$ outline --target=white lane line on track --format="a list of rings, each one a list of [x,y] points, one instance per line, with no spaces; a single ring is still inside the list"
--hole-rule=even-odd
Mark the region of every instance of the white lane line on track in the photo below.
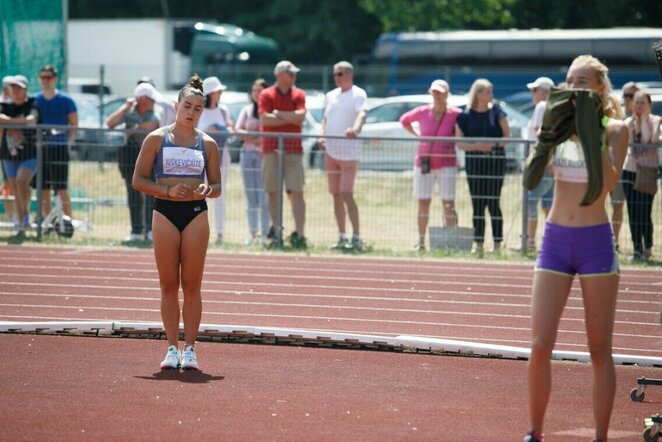
[[[205,311],[203,315],[224,316],[257,317],[266,318],[281,318],[311,320],[336,321],[362,322],[397,324],[422,325],[431,326],[468,328],[475,329],[485,329],[485,325],[463,324],[439,322],[384,319],[360,318],[332,317],[304,315],[291,315],[244,313],[222,312]],[[160,313],[160,309],[134,308],[90,306],[64,306],[54,305],[8,304],[0,303],[0,307],[38,308],[51,309],[77,310],[82,312],[89,310],[128,312]],[[486,328],[513,331],[530,331],[529,327],[515,327],[492,325]],[[661,335],[624,334],[615,332],[613,336],[659,339]],[[581,334],[586,333],[582,330],[576,331],[572,330],[560,329],[558,334]]]
[[[425,289],[413,287],[407,288],[379,287],[325,285],[315,284],[259,282],[223,281],[215,280],[210,276],[206,276],[203,282],[203,291],[214,285],[225,285],[229,284],[248,287],[264,286],[269,287],[285,287],[290,288],[294,286],[298,288],[316,289],[368,291],[419,293],[434,294],[480,295],[500,297],[530,298],[530,293],[520,294],[485,292],[475,292],[471,286],[477,286],[495,288],[514,289],[521,292],[525,286],[469,283],[464,281],[456,282],[444,282],[443,285],[464,286],[470,290],[460,291],[451,291],[436,289]],[[110,277],[102,274],[101,276],[76,275],[75,280],[96,281],[103,281],[105,285],[101,286],[70,284],[64,284],[48,282],[18,282],[0,281],[0,285],[45,286],[105,288],[122,286],[108,286],[108,280],[132,282],[132,289],[136,289],[135,282],[151,283],[153,287],[158,287],[158,278],[140,278],[133,276]],[[638,292],[630,289],[627,294],[634,295],[654,296],[653,301],[659,302],[660,292]],[[63,274],[53,275],[42,275],[36,274],[29,277],[43,280],[50,278],[62,279]],[[26,274],[4,274],[5,277],[10,276],[25,278]],[[573,287],[572,293],[576,294],[580,293],[579,287]],[[623,302],[641,302],[645,303],[648,301],[630,301],[624,298]],[[580,297],[571,295],[570,300],[580,299]],[[363,282],[365,280],[357,280]]]
[[[469,291],[423,290],[409,290],[382,288],[358,287],[342,287],[343,291],[373,292],[403,294],[415,294],[428,295],[428,298],[364,296],[351,294],[340,295],[284,292],[280,290],[276,292],[258,291],[251,289],[257,285],[264,285],[275,288],[291,288],[292,284],[279,284],[231,283],[251,288],[244,291],[234,290],[210,289],[208,285],[225,285],[229,283],[219,282],[207,282],[203,288],[205,300],[217,294],[224,294],[248,296],[254,295],[263,296],[304,297],[330,298],[391,301],[412,302],[452,302],[441,299],[431,299],[430,294],[437,297],[446,296],[479,297],[498,299],[512,298],[527,300],[522,304],[512,304],[526,306],[530,305],[530,295],[506,294]],[[37,288],[44,287],[49,288],[60,287],[67,289],[103,290],[105,292],[112,290],[120,290],[124,292],[134,292],[138,290],[159,293],[160,291],[157,284],[151,287],[147,286],[111,286],[107,284],[100,285],[51,283],[15,283],[0,281],[0,287],[13,288],[17,285]],[[651,314],[651,301],[629,300],[622,297],[618,300],[618,306],[629,305],[635,306],[640,305],[644,306],[644,310],[633,310],[634,313]],[[583,301],[579,295],[570,295],[568,303],[580,303],[579,308],[568,304],[566,309],[577,310],[583,309]],[[338,286],[327,286],[298,284],[297,287],[301,289],[318,289],[322,288],[337,291]],[[466,302],[470,304],[481,305],[486,302],[462,301],[456,303]],[[617,312],[625,312],[629,311],[618,308]],[[133,281],[132,277],[126,280]]]
[[[417,284],[430,284],[463,285],[530,289],[532,284],[521,285],[513,284],[495,284],[491,277],[489,282],[469,281],[442,280],[438,279],[428,281],[417,279],[375,278],[362,277],[325,276],[318,273],[314,275],[296,274],[282,274],[259,273],[247,271],[231,273],[233,278],[245,277],[256,278],[283,279],[288,281],[297,280],[323,280],[336,281],[342,283],[356,281],[363,283]],[[107,278],[130,279],[157,281],[159,275],[153,270],[142,270],[128,267],[121,269],[95,268],[83,268],[86,272],[103,274],[102,276],[86,275],[76,275],[75,278],[88,279]],[[31,277],[40,278],[61,277],[71,270],[71,266],[50,267],[38,268],[17,266],[13,269],[21,269],[23,272],[3,272],[7,276],[25,277],[28,270]],[[213,278],[228,275],[223,272],[206,271],[204,277],[205,283]],[[112,275],[112,273],[118,273],[123,275],[141,272],[149,273],[154,276],[148,278],[131,276],[124,277]],[[457,274],[452,277],[457,278]]]
[[[300,298],[341,299],[352,301],[370,301],[403,302],[431,304],[482,306],[505,308],[531,308],[529,303],[520,304],[430,299],[402,298],[374,297],[338,295],[296,294],[261,292],[251,292],[237,293],[233,291],[215,291],[211,293],[224,293],[233,296],[259,296],[283,298],[293,297]],[[418,309],[389,309],[385,308],[338,305],[326,305],[248,301],[233,301],[213,299],[209,299],[210,291],[205,291],[203,302],[207,304],[268,305],[277,306],[335,308],[384,311],[433,313],[451,313],[453,312],[422,310]],[[68,293],[28,293],[0,291],[0,296],[21,297],[43,297],[109,300],[160,302],[160,297],[76,294]],[[650,322],[615,321],[618,323],[647,326],[657,325],[654,320],[658,318],[658,313],[647,310],[633,310],[617,309],[617,314],[634,314],[652,317]],[[531,315],[506,315],[494,313],[479,313],[464,312],[456,314],[513,317],[519,317],[529,318]],[[566,306],[566,310],[577,311],[583,311],[583,307]],[[566,320],[583,322],[583,318],[576,319],[568,318]],[[154,293],[159,293],[159,289],[151,289]]]
[[[401,313],[438,314],[452,316],[474,316],[490,318],[508,318],[528,320],[532,317],[528,314],[518,314],[488,313],[467,311],[463,312],[443,310],[431,310],[377,307],[352,306],[337,304],[310,304],[275,302],[241,301],[217,300],[204,299],[203,304],[208,305],[228,305],[270,307],[320,309]],[[111,300],[160,303],[160,297],[91,295],[47,293],[36,293],[0,292],[0,296],[4,295],[11,297],[35,297],[65,299],[78,299]],[[513,308],[529,308],[529,305],[466,302],[458,301],[435,301],[442,304],[483,306]],[[655,320],[658,315],[652,312],[628,311],[619,311],[623,313],[649,314],[651,321],[645,322],[623,321],[615,321],[616,324],[620,324],[659,328]],[[584,323],[584,318],[572,318],[564,317],[562,321]],[[36,307],[40,304],[22,304]],[[418,300],[414,302],[427,302],[430,300]],[[399,299],[398,301],[408,302],[409,300]],[[572,307],[576,310],[583,310],[578,307]],[[347,299],[347,297],[337,296],[335,297]],[[391,301],[392,299],[384,298],[383,300]],[[362,300],[371,299],[373,298],[363,298]]]
[[[453,267],[459,270],[472,272],[483,269],[493,269],[503,272],[511,272],[532,271],[534,262],[507,262],[503,261],[483,262],[472,260],[449,260],[432,258],[425,261],[413,257],[393,259],[384,258],[325,255],[321,256],[273,254],[261,253],[239,253],[211,250],[207,255],[207,264],[224,265],[228,262],[240,262],[242,267],[266,264],[270,267],[286,269],[291,269],[295,266],[311,264],[315,267],[329,267],[329,263],[338,268],[356,269],[360,267],[366,267],[370,269],[381,267],[387,268],[392,267],[399,271],[410,268],[414,271],[427,270],[434,273],[438,272],[440,267]],[[72,249],[66,253],[68,258],[79,252],[87,261],[91,258],[107,263],[110,257],[117,261],[126,262],[131,261],[153,266],[153,250],[134,250],[113,248],[89,248],[85,247]],[[43,260],[52,263],[65,248],[29,247],[14,247],[0,246],[0,250],[4,249],[19,259],[25,259],[31,261]],[[644,268],[624,266],[621,271],[628,275],[636,275],[656,277],[660,270],[653,268]],[[35,250],[48,254],[48,258],[35,258]],[[99,252],[95,256],[92,252]]]
[[[323,267],[314,269],[316,275],[309,276],[305,274],[313,269],[306,267],[301,267],[282,265],[271,265],[266,269],[260,266],[254,266],[262,272],[270,270],[274,273],[257,273],[253,271],[245,272],[246,266],[228,264],[212,265],[207,262],[205,275],[224,275],[229,272],[215,271],[211,269],[222,268],[231,270],[232,275],[290,278],[294,275],[298,278],[318,278],[323,276],[328,279],[353,280],[358,278],[342,276],[332,276],[339,273],[343,275],[356,274],[363,279],[366,273],[377,275],[384,275],[384,277],[365,279],[373,281],[385,281],[389,280],[408,283],[414,282],[425,283],[423,282],[438,283],[443,281],[443,277],[465,277],[469,274],[473,282],[477,279],[500,280],[519,280],[527,282],[529,290],[534,276],[532,271],[520,276],[509,275],[499,267],[499,274],[476,274],[473,267],[454,269],[441,266],[430,272],[413,272],[378,270],[358,270],[354,268],[342,269]],[[98,261],[101,265],[97,267],[89,267],[92,262],[76,263],[72,266],[54,266],[52,262],[42,265],[32,265],[28,267],[38,273],[52,269],[58,270],[69,271],[73,268],[93,272],[156,272],[154,264],[142,261],[130,262],[122,262],[123,267],[112,268],[102,266],[108,263],[107,259]],[[628,283],[636,285],[649,285],[657,281],[658,275],[646,275],[651,278],[651,282],[641,281],[642,276]],[[17,264],[14,260],[13,263],[0,264],[0,268],[26,270],[26,264]],[[415,277],[417,279],[400,279],[399,276]],[[143,265],[144,269],[136,266]],[[423,277],[431,278],[426,281]]]
[[[293,272],[293,265],[296,265],[298,259],[305,259],[305,257],[297,257],[288,262],[286,257],[277,257],[271,261],[277,264],[273,266],[283,269],[288,268],[290,272]],[[439,273],[440,263],[442,268],[444,263],[435,262],[428,265],[421,266],[421,262],[412,263],[412,269],[418,270],[422,267],[428,268],[436,273]],[[153,269],[153,258],[151,253],[145,255],[146,258],[144,262],[149,269]],[[378,290],[392,292],[399,292],[410,293],[410,290],[388,289],[375,289]],[[409,266],[402,266],[400,262],[388,264],[399,269]],[[504,272],[505,268],[503,267],[496,269],[493,266],[488,268],[495,271]],[[256,262],[255,257],[251,257],[245,260],[251,264]],[[57,261],[54,257],[50,257],[47,261],[51,267],[54,260]],[[374,263],[363,263],[364,266],[372,268]],[[489,294],[492,296],[497,296],[504,297],[509,295],[497,294]],[[470,273],[475,273],[476,267],[472,265]],[[282,287],[288,285],[280,284],[274,284],[274,287]],[[659,297],[659,293],[655,292],[654,293],[648,292],[649,294],[653,294],[657,297]],[[327,264],[328,260],[324,259],[319,262]],[[336,289],[339,287],[333,286],[327,286],[330,288]],[[467,292],[461,292],[457,294],[467,295]],[[127,269],[127,271],[135,271],[135,267],[131,269]],[[435,290],[431,290],[430,293],[439,293]],[[104,277],[103,280],[108,280],[113,278]],[[136,257],[132,254],[127,254],[127,256]],[[226,260],[227,256],[223,256],[222,259]],[[104,256],[105,260],[107,261],[108,256]],[[486,267],[481,267],[481,269],[489,269]],[[251,273],[249,276],[253,277],[255,275]],[[416,275],[416,272],[412,272],[412,275]],[[216,276],[219,273],[213,272]],[[262,265],[262,261],[257,264]],[[646,276],[650,276],[650,272],[646,275]],[[223,282],[219,282],[219,284],[224,284]],[[309,286],[313,288],[317,286]],[[454,268],[458,270],[458,267]],[[156,281],[155,277],[153,281]],[[247,285],[253,285],[252,283]],[[639,302],[645,302],[644,300]],[[355,264],[353,267],[356,268]],[[251,294],[247,292],[246,294]]]

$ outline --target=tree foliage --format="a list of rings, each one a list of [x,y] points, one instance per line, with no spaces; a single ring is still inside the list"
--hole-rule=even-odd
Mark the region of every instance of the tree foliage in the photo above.
[[[514,22],[511,12],[511,8],[520,1],[516,0],[428,0],[424,1],[414,0],[360,0],[359,4],[367,11],[380,18],[384,32],[453,30],[462,29],[496,29],[512,27]]]
[[[380,19],[384,32],[465,29],[496,29],[519,28],[523,29],[536,28],[546,29],[555,28],[599,28],[621,26],[646,26],[659,27],[662,22],[662,3],[658,0],[603,0],[599,1],[575,0],[386,0],[359,0],[359,5]]]
[[[602,0],[598,2],[590,1],[566,0],[547,1],[537,0],[520,0],[513,8],[512,12],[515,19],[515,27],[522,28],[556,28],[565,29],[618,27],[629,26],[642,26],[659,27],[662,22],[662,3],[658,0]]]

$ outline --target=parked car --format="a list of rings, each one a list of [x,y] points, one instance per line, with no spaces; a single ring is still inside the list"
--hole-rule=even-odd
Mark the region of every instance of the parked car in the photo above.
[[[505,102],[513,108],[518,111],[524,115],[528,118],[532,117],[535,107],[533,102],[531,90],[527,90],[519,92],[515,93],[503,98],[504,99],[500,100]]]
[[[304,127],[303,133],[309,135],[321,135],[321,125],[325,109],[325,95],[314,94],[308,95],[306,103],[308,113]],[[321,150],[319,143],[314,138],[309,141],[304,140],[304,151],[308,153],[308,167],[313,168],[324,169],[325,160],[324,159],[325,152]],[[367,102],[368,109],[369,108],[381,102],[384,98],[374,98],[368,97]]]
[[[318,108],[320,102],[323,107],[323,95],[321,102],[316,94],[311,99],[307,99],[306,105],[308,109],[302,130],[303,140],[304,155],[308,158],[312,165],[315,160],[315,152],[320,149],[317,146],[317,139],[320,133],[319,127],[323,108]],[[221,103],[226,105],[229,109],[233,122],[236,122],[240,112],[244,107],[250,103],[250,99],[248,93],[244,93],[231,91],[224,91],[221,99]],[[232,162],[238,162],[242,143],[234,137],[228,140]],[[319,116],[320,120],[315,119]]]
[[[92,94],[97,95],[101,91],[104,95],[108,95],[112,94],[111,86],[107,83],[101,84],[99,78],[82,78],[74,77],[67,80],[67,92],[70,94]]]
[[[316,122],[321,123],[324,114],[325,104],[325,95],[323,92],[316,90],[306,90],[306,106],[308,113],[310,113]]]
[[[245,105],[249,103],[247,93],[231,91],[224,91],[220,101],[227,106],[232,120],[236,121],[241,110]],[[104,101],[103,112],[103,119],[104,123],[107,118],[121,106],[124,104],[128,96],[114,96]],[[241,143],[233,137],[228,140],[232,162],[238,162]],[[165,101],[177,102],[179,90],[167,90],[160,92]],[[155,111],[158,115],[162,112],[160,104],[155,104]],[[117,129],[122,129],[121,124]]]
[[[432,97],[428,94],[422,95],[406,95],[386,98],[369,108],[367,118],[360,137],[364,139],[360,168],[371,170],[393,170],[398,171],[412,169],[417,143],[410,141],[416,138],[403,128],[398,120],[402,115],[415,107],[432,102]],[[512,137],[517,138],[525,134],[528,118],[516,110],[507,103],[501,101],[497,102],[507,114]],[[509,171],[520,170],[523,158],[524,145],[520,143],[511,143],[506,147],[507,167]],[[468,95],[449,95],[448,105],[465,109],[468,99]],[[458,149],[457,154],[460,168],[464,168],[464,151]],[[397,138],[391,141],[383,138]]]
[[[93,94],[69,94],[77,105],[78,121],[78,129],[76,132],[75,143],[72,147],[72,156],[78,160],[89,161],[107,162],[116,160],[118,147],[123,145],[125,140],[123,131],[107,130],[105,123],[108,114],[105,109],[100,106],[98,96]],[[115,100],[115,97],[110,96],[110,100]]]

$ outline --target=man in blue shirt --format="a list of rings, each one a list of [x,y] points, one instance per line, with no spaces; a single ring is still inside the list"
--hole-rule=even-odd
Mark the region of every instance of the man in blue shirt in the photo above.
[[[59,197],[65,214],[70,217],[72,216],[72,207],[68,189],[69,155],[69,145],[73,144],[76,133],[74,129],[69,130],[52,127],[46,131],[44,138],[45,143],[42,194],[42,214],[47,215],[51,210],[51,191],[55,191]],[[53,65],[46,65],[41,68],[39,76],[42,92],[35,96],[40,113],[40,124],[52,126],[58,125],[65,126],[78,126],[77,108],[72,98],[56,89],[58,71]]]

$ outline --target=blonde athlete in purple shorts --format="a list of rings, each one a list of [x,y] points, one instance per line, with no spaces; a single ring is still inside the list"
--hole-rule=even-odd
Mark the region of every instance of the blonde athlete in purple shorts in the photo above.
[[[530,430],[523,441],[530,442],[542,441],[543,420],[551,391],[551,354],[555,344],[560,318],[569,295],[575,273],[579,276],[584,304],[586,329],[593,371],[593,410],[595,422],[595,440],[606,441],[615,392],[615,371],[612,356],[612,338],[619,277],[611,228],[605,206],[606,196],[618,183],[628,145],[628,131],[623,122],[614,119],[606,98],[612,90],[607,74],[607,68],[594,57],[583,55],[573,61],[567,73],[566,81],[569,88],[591,89],[598,92],[605,104],[605,114],[610,117],[605,129],[605,141],[607,148],[602,155],[603,190],[594,203],[588,206],[579,206],[587,188],[586,169],[579,140],[572,138],[556,147],[552,161],[555,180],[554,197],[545,230],[534,275],[532,303],[532,335],[531,354],[528,367]]]
[[[544,238],[543,244],[539,252],[535,270],[549,272],[572,278],[576,274],[581,278],[594,276],[619,275],[619,269],[615,251],[615,246],[612,229],[609,223],[592,226],[580,227],[568,227],[552,223],[548,221],[545,225]]]

